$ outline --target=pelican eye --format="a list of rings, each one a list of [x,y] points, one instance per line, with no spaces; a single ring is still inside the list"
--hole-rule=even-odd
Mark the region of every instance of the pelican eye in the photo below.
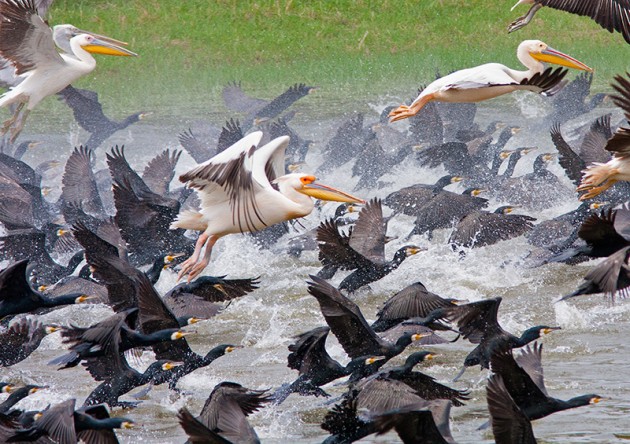
[[[306,176],[302,176],[300,179],[301,183],[305,185],[311,184],[312,183],[316,180],[315,176],[308,175]]]

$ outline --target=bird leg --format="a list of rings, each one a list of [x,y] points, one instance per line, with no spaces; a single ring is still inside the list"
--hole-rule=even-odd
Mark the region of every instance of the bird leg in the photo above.
[[[185,275],[187,274],[194,264],[198,261],[203,247],[207,241],[210,236],[204,232],[198,237],[196,242],[195,249],[192,255],[186,261],[182,262],[180,271],[178,275],[178,281]]]
[[[26,119],[30,113],[30,109],[25,109],[21,114],[21,116],[16,126],[11,129],[11,133],[10,140],[11,143],[14,143],[18,136],[21,132],[24,126]]]
[[[516,31],[527,25],[531,21],[538,10],[543,7],[541,3],[535,3],[524,16],[519,17],[508,26],[508,33]]]
[[[188,277],[187,282],[189,282],[196,277],[206,268],[209,263],[211,257],[212,249],[219,237],[215,235],[211,235],[206,243],[204,255],[201,260],[194,264],[190,269],[188,273]]]
[[[429,94],[416,101],[409,106],[402,105],[397,108],[393,110],[389,113],[390,123],[411,117],[415,115],[430,101],[434,100],[435,96],[434,94]]]
[[[12,117],[8,119],[4,122],[0,132],[2,135],[6,134],[16,121],[22,109],[25,105],[25,103],[21,102],[17,107]]]
[[[463,367],[460,371],[455,377],[452,381],[452,382],[456,382],[457,381],[462,377],[465,372],[467,368],[467,366],[463,366]]]
[[[581,184],[578,186],[577,191],[589,191],[588,193],[580,197],[580,200],[588,199],[596,196],[612,186],[617,180],[612,177],[620,173],[617,168],[612,168],[607,164],[603,164],[595,163],[587,168],[584,172]],[[602,185],[598,187],[601,183]]]
[[[585,195],[580,196],[579,200],[582,201],[593,198],[597,196],[611,187],[618,181],[614,179],[610,179],[600,186],[594,187],[583,188],[583,190],[590,190]]]

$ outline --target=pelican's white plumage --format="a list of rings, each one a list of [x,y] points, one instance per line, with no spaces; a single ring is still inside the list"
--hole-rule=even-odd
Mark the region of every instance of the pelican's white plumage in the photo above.
[[[180,180],[197,191],[201,202],[200,212],[182,211],[170,227],[203,231],[198,240],[193,255],[181,265],[180,277],[188,274],[189,280],[200,274],[209,262],[212,248],[219,238],[228,234],[262,230],[272,225],[292,219],[306,216],[312,212],[314,205],[312,197],[328,200],[361,203],[362,200],[325,185],[315,183],[315,177],[307,174],[284,174],[284,163],[285,151],[289,143],[289,137],[283,136],[274,139],[262,147],[258,147],[263,136],[262,132],[253,132],[222,152],[188,172],[180,176]],[[200,261],[201,251],[205,244],[206,250]]]
[[[553,94],[562,87],[562,80],[567,71],[558,69],[554,72],[550,69],[545,70],[544,62],[553,63],[577,69],[592,71],[589,67],[569,56],[551,48],[543,42],[538,40],[526,40],[519,45],[517,51],[517,58],[528,69],[524,71],[515,70],[498,63],[488,63],[476,67],[460,70],[438,79],[427,86],[409,106],[402,105],[389,113],[391,122],[404,119],[416,115],[429,101],[456,102],[479,102],[518,90],[527,90],[539,93]]]
[[[11,128],[11,141],[14,141],[21,130],[30,111],[36,107],[41,100],[58,92],[79,78],[94,70],[96,63],[90,52],[113,55],[136,55],[115,44],[116,40],[94,34],[86,33],[69,25],[56,29],[56,33],[67,34],[65,38],[57,37],[65,53],[58,53],[53,38],[53,31],[38,14],[33,0],[3,0],[0,4],[0,55],[15,67],[15,74],[24,77],[22,81],[0,97],[0,108],[13,104],[19,104],[12,118],[5,123],[2,129],[3,135]],[[27,110],[22,111],[25,105]]]

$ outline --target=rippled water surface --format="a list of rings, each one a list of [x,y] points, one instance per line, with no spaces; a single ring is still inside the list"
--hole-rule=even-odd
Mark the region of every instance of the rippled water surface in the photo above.
[[[579,298],[567,303],[554,303],[559,297],[574,290],[595,261],[575,266],[552,264],[533,269],[529,253],[536,250],[522,237],[485,248],[471,250],[462,260],[446,243],[450,230],[441,230],[430,240],[421,235],[411,239],[429,250],[406,260],[397,271],[352,296],[370,322],[383,301],[412,282],[422,281],[430,291],[449,297],[472,300],[503,296],[498,320],[505,329],[518,334],[534,324],[559,325],[563,329],[544,338],[543,361],[547,387],[551,395],[562,399],[595,392],[605,398],[600,404],[559,413],[534,423],[534,432],[541,442],[566,443],[599,443],[621,441],[613,434],[630,434],[630,344],[630,305],[623,300],[614,305],[599,296]],[[256,389],[273,389],[296,378],[297,374],[286,367],[287,347],[293,336],[325,323],[315,299],[306,292],[305,280],[320,268],[316,252],[306,252],[297,260],[285,254],[287,240],[298,232],[287,235],[271,250],[260,250],[244,235],[232,235],[218,242],[207,273],[235,278],[260,276],[262,288],[232,303],[217,317],[200,325],[190,343],[201,354],[218,344],[231,343],[246,346],[183,378],[179,384],[183,394],[172,393],[163,386],[155,388],[137,409],[114,413],[130,417],[141,425],[137,429],[117,433],[123,443],[183,442],[185,437],[174,416],[183,405],[197,414],[214,386],[225,379]],[[458,443],[492,442],[492,433],[475,430],[488,418],[484,392],[487,372],[470,368],[458,383],[450,383],[473,345],[462,341],[432,348],[440,355],[430,364],[421,365],[421,370],[443,382],[461,389],[471,389],[471,400],[463,407],[452,409],[452,432]],[[81,367],[58,372],[45,364],[64,350],[57,333],[46,338],[39,349],[25,361],[1,372],[3,380],[48,384],[52,387],[25,399],[17,407],[34,409],[75,396],[80,404],[97,384]],[[318,426],[329,406],[321,398],[292,396],[281,406],[269,406],[250,417],[263,442],[321,442],[327,435]],[[148,160],[164,148],[177,148],[177,132],[203,125],[194,118],[182,117],[178,124],[147,120],[114,137],[98,150],[97,168],[105,167],[105,146],[125,142],[127,158],[140,172]],[[540,110],[540,98],[526,94],[481,105],[477,118],[480,124],[496,119],[517,122],[525,128],[507,147],[538,145],[541,152],[554,151],[546,128],[542,127],[545,112]],[[311,116],[307,103],[292,124],[303,137],[318,141],[302,171],[314,171],[321,161],[320,151],[345,117],[319,119]],[[389,186],[378,190],[359,190],[355,193],[366,198],[386,195],[393,190],[418,182],[432,183],[444,173],[442,169],[427,170],[407,161],[382,179]],[[47,139],[46,147],[27,161],[53,156],[64,161],[71,150],[68,141],[84,140],[84,135],[65,132],[65,127],[53,135],[33,134],[37,125],[33,118],[26,130],[32,136]],[[45,315],[46,321],[90,325],[111,313],[106,306],[94,305],[87,307],[68,307]],[[400,215],[390,222],[388,234],[400,237],[386,246],[386,256],[391,257],[412,227],[413,219]],[[357,179],[350,177],[351,163],[320,179],[325,182],[351,191]],[[528,213],[542,219],[554,217],[578,206],[575,199],[546,210]],[[309,230],[334,211],[332,204],[301,222]],[[331,334],[327,347],[332,356],[344,363],[349,360]],[[157,285],[163,294],[176,283],[175,273],[166,271]],[[519,164],[516,174],[530,173],[534,155]],[[390,434],[380,437],[368,437],[365,442],[396,442],[397,436]],[[177,166],[180,173],[194,164],[185,153]],[[324,388],[334,396],[341,394],[345,387],[333,384]],[[57,176],[45,179],[46,184],[59,184],[61,168]],[[152,353],[145,352],[141,360],[145,366],[152,360]],[[377,120],[376,110],[389,103],[377,103],[370,119]],[[396,365],[402,362],[408,351],[391,362]],[[603,114],[607,110],[598,109],[589,118]],[[555,164],[551,169],[560,176],[562,170]],[[448,188],[460,192],[466,186]],[[332,281],[338,285],[343,275]],[[491,210],[499,203],[491,202]]]

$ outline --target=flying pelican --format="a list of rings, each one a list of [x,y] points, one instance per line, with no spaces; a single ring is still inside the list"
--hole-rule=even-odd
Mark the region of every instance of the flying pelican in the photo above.
[[[532,6],[524,16],[518,18],[508,26],[508,32],[513,32],[527,25],[532,19],[538,10],[545,6],[582,16],[588,16],[602,27],[610,32],[617,31],[622,34],[626,42],[630,43],[630,2],[627,0],[518,0],[511,10],[522,4],[528,4]]]
[[[0,55],[15,66],[17,75],[24,75],[24,80],[0,97],[0,107],[16,104],[18,105],[13,117],[5,122],[0,132],[4,135],[11,128],[10,142],[14,142],[23,127],[28,114],[45,97],[55,94],[79,78],[94,70],[96,63],[90,52],[109,55],[135,56],[136,54],[119,46],[120,42],[110,38],[82,31],[68,25],[56,29],[57,41],[64,53],[59,53],[55,48],[53,31],[38,14],[33,0],[4,0],[0,5]],[[65,46],[67,35],[71,36]],[[22,111],[25,105],[27,110]]]
[[[559,68],[552,72],[551,68],[544,70],[543,62],[551,63],[581,70],[592,71],[588,66],[569,56],[553,49],[543,42],[538,40],[525,40],[517,48],[517,58],[529,70],[525,71],[517,71],[497,63],[490,63],[454,72],[429,84],[409,106],[402,105],[389,113],[390,122],[401,120],[415,115],[428,103],[432,101],[453,102],[479,102],[518,90],[527,90],[548,95],[552,95],[563,86],[562,80],[567,71]]]
[[[182,211],[171,225],[171,229],[181,228],[202,231],[197,241],[193,255],[182,264],[179,278],[188,275],[188,281],[198,276],[209,263],[212,248],[219,238],[228,234],[258,231],[278,223],[310,214],[314,206],[311,197],[341,202],[364,203],[361,199],[317,182],[314,176],[300,173],[284,174],[284,159],[289,140],[289,136],[281,136],[258,148],[263,135],[259,130],[246,136],[227,149],[178,178],[198,192],[201,202],[201,211]],[[206,246],[204,256],[200,261],[201,249]]]
[[[595,162],[582,171],[583,175],[582,180],[576,191],[589,191],[580,197],[580,201],[596,197],[619,181],[630,181],[630,128],[626,127],[620,127],[607,142],[604,149],[612,153],[612,156],[609,161],[605,163]],[[613,102],[624,111],[626,119],[630,119],[630,74],[627,73],[625,78],[619,75],[613,77],[618,84],[612,84],[613,88],[621,95],[612,95]]]

